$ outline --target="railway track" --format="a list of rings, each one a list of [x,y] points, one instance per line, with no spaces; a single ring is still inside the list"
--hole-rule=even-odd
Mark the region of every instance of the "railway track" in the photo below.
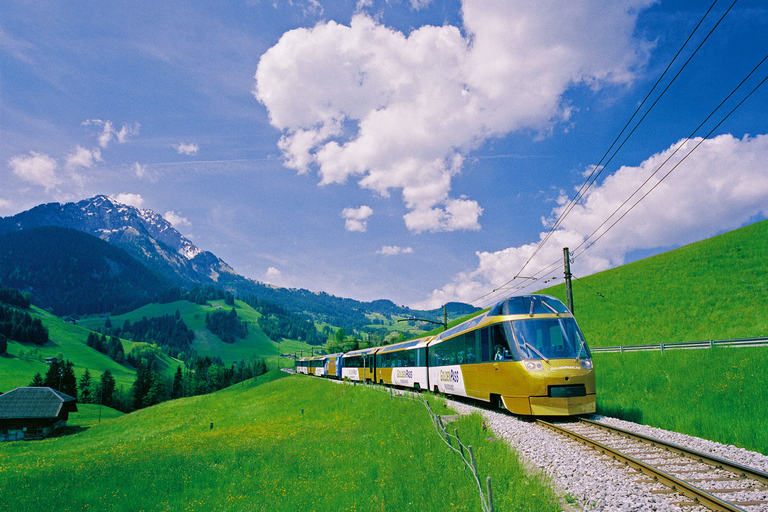
[[[639,481],[651,484],[659,483],[666,487],[650,491],[654,493],[678,493],[688,499],[674,503],[681,507],[704,507],[711,510],[733,512],[737,511],[768,510],[768,473],[751,468],[677,445],[582,418],[579,422],[552,423],[538,419],[537,423],[592,447],[605,455],[628,465],[637,471]]]

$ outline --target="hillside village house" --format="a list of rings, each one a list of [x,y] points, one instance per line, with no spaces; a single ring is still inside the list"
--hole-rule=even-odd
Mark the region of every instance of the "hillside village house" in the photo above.
[[[52,434],[54,430],[65,426],[70,412],[77,412],[76,399],[66,394],[48,387],[19,387],[0,396],[0,441],[10,441],[24,439],[38,439],[46,437]]]

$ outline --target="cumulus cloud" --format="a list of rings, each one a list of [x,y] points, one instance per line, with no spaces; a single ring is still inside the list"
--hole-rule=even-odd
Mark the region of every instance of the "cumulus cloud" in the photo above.
[[[172,224],[175,228],[179,228],[183,226],[191,226],[191,224],[186,218],[181,216],[182,215],[173,211],[167,211],[163,216],[166,220]]]
[[[530,276],[554,264],[549,272],[540,276],[562,275],[562,247],[581,248],[573,253],[576,257],[572,269],[573,273],[582,276],[624,264],[628,254],[636,250],[649,250],[690,243],[739,227],[756,217],[768,215],[768,176],[763,163],[768,160],[768,135],[746,136],[741,139],[725,134],[709,140],[694,139],[676,143],[635,167],[623,166],[590,191],[565,219],[549,240],[525,268],[524,275]],[[448,284],[432,293],[429,299],[416,307],[430,309],[452,300],[471,301],[511,281],[535,251],[538,241],[493,252],[478,252],[479,267],[459,274]],[[563,197],[544,222],[548,229],[567,205]],[[512,295],[516,285],[529,283],[524,280],[513,280],[506,295]],[[591,242],[600,237],[592,246],[584,242],[594,232]],[[609,230],[604,231],[625,213],[624,217]],[[700,143],[699,147],[684,159],[691,149]],[[610,219],[603,228],[598,228],[606,219]],[[662,179],[677,164],[675,170]],[[542,231],[540,240],[547,234]],[[650,191],[639,203],[640,198]]]
[[[179,154],[187,155],[189,156],[197,154],[199,150],[199,146],[195,143],[180,143],[172,145]]]
[[[373,210],[369,207],[365,205],[358,208],[346,207],[342,212],[342,216],[345,220],[345,230],[356,232],[365,232],[367,228],[367,219],[373,214]]]
[[[137,208],[143,208],[144,200],[140,194],[122,193],[115,196],[114,199],[119,202],[128,205],[133,206]]]
[[[381,254],[385,256],[394,256],[402,254],[410,254],[414,252],[412,248],[408,247],[403,248],[398,246],[383,246],[380,250],[376,251],[377,254]]]
[[[9,168],[20,178],[30,183],[42,186],[48,191],[63,182],[57,174],[58,165],[56,160],[45,154],[31,151],[26,155],[18,155],[9,159],[8,164]]]
[[[74,169],[79,167],[84,168],[91,168],[97,162],[103,161],[100,150],[97,148],[90,150],[78,145],[70,153],[66,155],[66,167],[69,169]]]
[[[260,58],[253,95],[267,108],[271,124],[284,132],[279,144],[286,166],[301,173],[317,170],[322,186],[357,179],[360,186],[384,196],[398,189],[409,212],[405,216],[406,226],[413,231],[479,230],[480,205],[472,199],[451,197],[451,179],[461,171],[464,156],[488,139],[524,129],[542,133],[568,117],[572,108],[561,100],[564,92],[575,84],[585,84],[596,90],[609,84],[625,84],[632,80],[636,68],[644,63],[649,45],[632,37],[638,12],[653,0],[542,2],[465,0],[462,5],[463,26],[423,26],[407,34],[388,28],[362,12],[354,15],[349,26],[330,21],[288,32]],[[414,9],[429,2],[413,0]]]

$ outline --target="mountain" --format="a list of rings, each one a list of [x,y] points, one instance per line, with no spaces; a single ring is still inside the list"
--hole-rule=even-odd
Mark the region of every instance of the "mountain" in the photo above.
[[[59,316],[108,311],[116,312],[132,310],[154,300],[164,290],[173,285],[170,281],[156,274],[130,256],[127,252],[100,239],[73,229],[54,226],[43,226],[10,233],[0,238],[0,281],[3,285],[31,292],[35,303],[50,309]]]
[[[75,203],[52,203],[41,205],[11,217],[0,218],[0,237],[8,233],[45,226],[54,226],[74,229],[94,236],[122,249],[153,271],[179,285],[216,283],[222,275],[236,275],[231,267],[211,253],[201,250],[177,231],[162,216],[151,210],[137,208],[120,203],[106,196],[100,195]]]
[[[49,255],[58,254],[59,261],[46,257],[39,261],[25,262],[11,257],[14,267],[9,270],[0,265],[0,284],[35,290],[35,296],[46,298],[45,306],[60,310],[62,302],[55,297],[64,296],[76,301],[95,296],[105,298],[101,309],[92,300],[77,306],[80,313],[109,312],[114,305],[122,310],[126,303],[151,302],[161,288],[176,287],[187,289],[210,286],[230,291],[242,297],[254,297],[276,303],[292,312],[307,315],[316,321],[342,327],[349,332],[371,323],[366,315],[377,313],[385,316],[420,317],[442,321],[443,308],[432,311],[414,311],[387,300],[363,302],[302,289],[284,289],[251,280],[236,273],[229,265],[212,253],[199,249],[156,212],[125,205],[103,194],[74,203],[54,203],[44,204],[10,217],[0,218],[0,251],[4,254],[12,244],[26,244],[24,250],[27,255],[37,255],[36,244]],[[34,231],[47,226],[74,230],[99,239],[102,244],[68,233],[57,233],[58,247],[53,251]],[[455,318],[476,310],[471,305],[452,303],[448,305],[449,316]],[[121,250],[136,262],[130,264],[107,251],[106,245]],[[124,271],[105,273],[103,263],[120,261]],[[111,295],[119,283],[131,294],[121,301]],[[82,258],[85,246],[97,256],[92,261]],[[82,267],[79,271],[69,267],[72,261],[79,261]],[[90,293],[78,295],[73,288],[85,287]],[[110,293],[97,293],[99,283]],[[14,285],[9,280],[16,270]],[[138,270],[136,265],[146,267],[145,271]]]

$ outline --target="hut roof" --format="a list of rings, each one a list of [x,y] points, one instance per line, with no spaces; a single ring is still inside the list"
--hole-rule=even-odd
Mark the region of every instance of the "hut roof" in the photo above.
[[[77,412],[76,398],[48,387],[19,387],[0,396],[0,419],[43,418],[57,418],[61,412]]]

